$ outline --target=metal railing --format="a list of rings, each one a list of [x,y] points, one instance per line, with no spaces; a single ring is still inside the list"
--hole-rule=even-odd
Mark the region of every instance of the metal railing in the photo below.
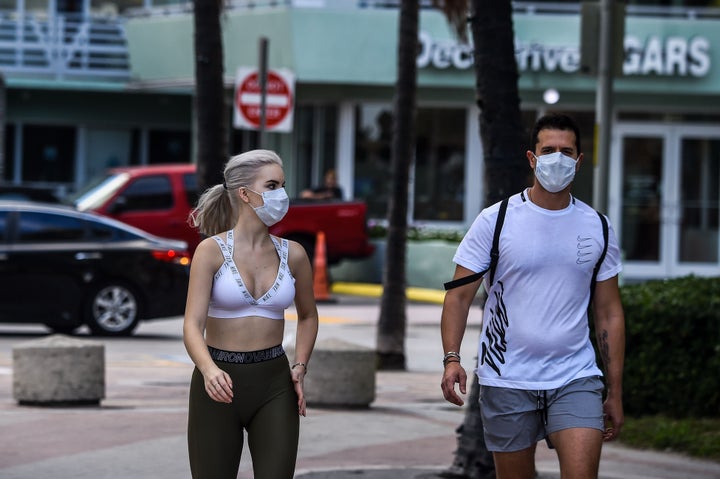
[[[96,15],[84,16],[80,14],[52,15],[12,11],[0,11],[0,71],[7,75],[17,75],[55,79],[65,79],[127,81],[130,77],[129,58],[125,33],[125,19],[129,17],[183,14],[192,14],[192,2],[179,2],[168,4],[156,4],[150,7],[126,10],[120,16]],[[631,5],[626,8],[628,16],[649,16],[659,18],[703,18],[720,19],[720,8],[661,7]],[[225,0],[225,8],[230,10],[241,9],[283,7],[312,7],[321,8],[330,4],[330,0]],[[515,13],[531,15],[543,13],[579,15],[579,3],[512,2]],[[360,9],[385,8],[398,8],[399,0],[357,0],[343,4]],[[432,0],[420,0],[422,8],[431,8]]]
[[[633,4],[626,7],[627,15],[663,18],[687,18],[691,19],[702,18],[720,19],[720,8],[714,7],[692,7],[637,5]],[[337,8],[336,0],[224,0],[224,9],[229,10],[282,7],[287,8],[299,7]],[[578,15],[580,11],[580,2],[548,2],[512,1],[514,13],[529,14],[559,14]],[[192,1],[166,3],[162,0],[156,0],[148,7],[130,8],[123,13],[127,16],[145,16],[168,15],[183,13],[192,13],[193,9]],[[341,5],[348,8],[369,9],[399,9],[400,0],[357,0],[353,2],[342,2]],[[434,9],[436,3],[432,0],[419,0],[420,8],[425,9]]]
[[[84,18],[79,15],[38,16],[30,13],[0,12],[0,69],[7,75],[16,75],[56,79],[104,79],[124,81],[129,78],[129,60],[123,20],[119,18]]]

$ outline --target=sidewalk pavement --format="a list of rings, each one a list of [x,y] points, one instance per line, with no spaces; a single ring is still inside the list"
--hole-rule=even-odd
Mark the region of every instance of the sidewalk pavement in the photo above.
[[[0,351],[0,477],[4,479],[26,479],[42,477],[57,479],[189,479],[185,439],[188,383],[192,368],[181,342],[181,318],[141,325],[132,341],[106,341],[106,397],[98,407],[50,408],[18,406],[12,399],[12,352],[5,346]],[[412,302],[408,305],[406,343],[407,372],[376,372],[376,399],[367,409],[309,408],[307,417],[301,419],[301,438],[296,477],[306,479],[432,479],[451,464],[456,444],[455,428],[463,422],[464,410],[443,401],[440,389],[442,350],[439,335],[440,305]],[[600,474],[603,479],[720,479],[720,463],[696,460],[678,454],[634,450],[612,442],[604,446]],[[321,320],[319,339],[335,338],[373,348],[379,307],[377,299],[337,295],[337,302],[318,304]],[[536,458],[542,479],[559,478],[556,455],[540,443]],[[472,361],[479,323],[479,309],[474,307],[462,352],[466,369]],[[244,454],[238,479],[252,478],[249,454]],[[289,340],[296,326],[289,313],[287,332]]]

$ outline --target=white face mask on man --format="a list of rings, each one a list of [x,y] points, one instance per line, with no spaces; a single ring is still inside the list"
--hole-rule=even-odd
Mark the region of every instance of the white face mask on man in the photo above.
[[[272,226],[280,221],[286,214],[289,208],[289,198],[284,187],[259,193],[247,187],[247,189],[261,196],[263,200],[263,205],[253,208],[260,220],[268,227]]]
[[[555,152],[549,154],[538,156],[532,155],[536,158],[535,171],[535,176],[542,187],[546,190],[552,193],[556,193],[564,189],[573,181],[575,174],[577,161],[561,152]]]

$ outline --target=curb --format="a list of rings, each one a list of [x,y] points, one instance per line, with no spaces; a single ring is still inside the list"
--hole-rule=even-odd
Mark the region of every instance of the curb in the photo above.
[[[332,284],[331,291],[336,294],[341,294],[371,297],[380,297],[384,287],[380,284],[350,283],[348,282],[337,282]],[[408,300],[442,305],[444,301],[445,293],[446,292],[427,288],[411,287],[406,287],[406,296]]]

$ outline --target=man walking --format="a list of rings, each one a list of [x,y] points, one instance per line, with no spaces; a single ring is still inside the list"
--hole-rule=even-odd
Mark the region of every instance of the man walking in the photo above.
[[[533,186],[509,198],[506,209],[499,203],[484,209],[478,216],[455,253],[456,271],[444,301],[441,323],[444,371],[441,387],[446,400],[457,405],[464,404],[454,385],[465,395],[467,376],[458,353],[465,331],[468,313],[481,281],[466,281],[483,276],[488,296],[484,310],[477,371],[480,388],[480,404],[486,445],[493,454],[498,479],[534,479],[534,456],[536,443],[544,438],[558,453],[562,478],[597,478],[602,442],[617,438],[623,425],[622,376],[624,357],[624,316],[618,288],[618,274],[621,270],[620,253],[613,229],[596,211],[571,195],[571,184],[583,160],[578,126],[568,115],[547,115],[538,120],[532,132],[532,149],[526,155],[535,175]],[[606,398],[603,403],[603,377],[590,339],[587,310],[592,301],[597,343],[605,373]],[[488,274],[494,242],[500,255]]]

